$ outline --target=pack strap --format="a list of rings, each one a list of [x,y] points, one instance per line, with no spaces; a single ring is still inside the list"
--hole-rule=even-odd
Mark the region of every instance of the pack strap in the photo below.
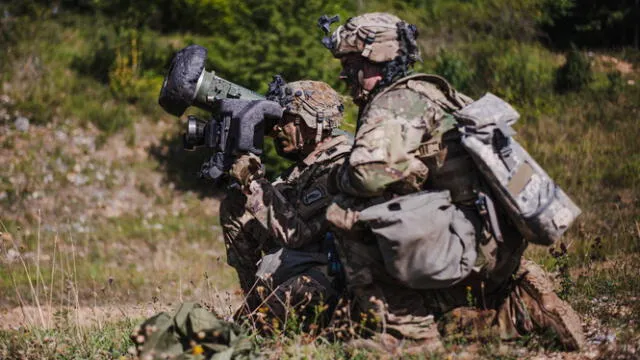
[[[493,136],[492,138],[494,150],[498,153],[500,158],[504,164],[511,173],[518,164],[518,162],[512,156],[513,150],[511,147],[511,138],[515,133],[515,131],[503,121],[501,121],[496,124],[497,125],[493,132]]]
[[[415,153],[418,158],[424,162],[431,159],[435,159],[437,167],[441,167],[443,164],[447,154],[447,149],[444,143],[444,134],[450,131],[457,128],[457,120],[452,116],[448,114],[440,121],[438,126],[430,132],[429,139],[421,143]]]

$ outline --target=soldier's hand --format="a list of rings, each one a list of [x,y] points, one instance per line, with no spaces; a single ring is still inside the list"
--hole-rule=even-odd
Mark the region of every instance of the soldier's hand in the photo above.
[[[247,188],[251,181],[263,177],[265,173],[264,168],[259,157],[251,152],[238,157],[233,164],[230,171],[230,175],[236,179],[243,188]]]

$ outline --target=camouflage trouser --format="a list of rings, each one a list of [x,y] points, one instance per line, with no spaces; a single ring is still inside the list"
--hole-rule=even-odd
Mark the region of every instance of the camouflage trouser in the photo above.
[[[239,278],[241,287],[245,294],[248,294],[256,280],[257,263],[265,253],[277,248],[277,245],[267,231],[245,208],[246,196],[236,189],[231,189],[225,199],[221,202],[220,209],[220,222],[223,232],[227,256],[227,263],[236,270]]]
[[[516,261],[515,265],[511,262],[502,270],[507,276],[487,277],[475,271],[457,285],[445,289],[429,290],[412,289],[400,284],[385,272],[383,263],[376,246],[369,246],[364,251],[362,245],[354,242],[342,242],[341,246],[352,300],[357,309],[353,312],[360,317],[374,317],[372,325],[395,336],[418,340],[432,337],[432,314],[437,320],[444,314],[458,307],[471,307],[483,309],[497,309],[509,295],[511,275],[516,272],[522,253],[519,249],[511,254]],[[364,262],[368,265],[360,267],[356,264]]]
[[[245,298],[242,307],[237,311],[236,316],[248,316],[257,326],[260,321],[260,328],[276,326],[272,319],[282,322],[294,314],[305,316],[310,321],[317,317],[316,306],[333,302],[337,294],[331,286],[331,282],[324,272],[326,265],[318,266],[312,268],[298,267],[299,271],[293,271],[283,278],[273,279],[260,279],[257,275],[260,260],[268,253],[274,253],[280,247],[268,233],[266,229],[245,209],[246,198],[240,191],[233,189],[222,202],[220,208],[220,222],[223,232],[227,255],[227,261],[237,272]],[[286,262],[287,267],[297,268],[296,263]],[[268,318],[269,324],[264,325]]]
[[[514,230],[503,229],[505,243],[498,245],[494,269],[489,273],[474,271],[459,283],[454,286],[443,289],[418,290],[403,286],[387,272],[376,240],[370,231],[356,226],[348,230],[337,230],[338,247],[344,267],[349,290],[357,309],[355,313],[361,316],[376,316],[373,324],[380,330],[385,330],[405,338],[420,339],[431,337],[430,321],[426,321],[428,315],[433,315],[437,318],[455,308],[462,307],[473,307],[487,309],[497,309],[507,296],[512,276],[517,270],[526,244],[520,238]],[[350,218],[347,213],[343,218]],[[340,222],[331,220],[335,224]]]
[[[260,278],[241,309],[237,312],[236,317],[245,317],[253,327],[260,331],[268,333],[293,327],[306,331],[310,330],[310,325],[314,324],[322,327],[328,322],[337,294],[324,273],[318,268],[312,268],[301,274],[290,277],[282,283],[274,286],[270,280]]]

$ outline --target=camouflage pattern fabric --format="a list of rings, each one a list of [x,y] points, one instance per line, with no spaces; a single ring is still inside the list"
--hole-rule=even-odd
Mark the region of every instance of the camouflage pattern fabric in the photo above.
[[[514,236],[507,246],[491,254],[497,258],[495,267],[491,275],[482,270],[483,257],[479,256],[474,271],[455,286],[440,290],[417,290],[400,285],[393,275],[386,273],[382,255],[373,236],[358,224],[358,212],[373,204],[384,202],[396,196],[428,189],[439,190],[432,180],[437,175],[444,176],[438,184],[458,184],[457,177],[469,176],[467,166],[439,174],[457,154],[452,149],[438,166],[428,167],[419,157],[419,148],[435,134],[442,123],[449,117],[448,113],[461,107],[471,100],[464,95],[455,93],[441,77],[432,77],[437,81],[426,81],[416,76],[409,79],[401,79],[376,95],[361,111],[354,146],[348,159],[338,172],[337,187],[343,192],[329,208],[327,217],[337,229],[336,234],[349,290],[356,305],[363,314],[378,312],[375,326],[378,330],[397,329],[401,337],[416,339],[429,337],[429,330],[422,331],[413,319],[432,314],[439,315],[459,306],[483,306],[487,308],[496,308],[505,296],[508,281],[517,268],[525,245],[518,233],[506,231],[505,237]],[[472,182],[460,182],[467,186]]]
[[[228,264],[234,268],[237,272],[242,290],[245,294],[249,292],[255,282],[255,275],[258,268],[257,264],[264,252],[270,252],[279,246],[267,230],[245,207],[248,198],[237,188],[229,191],[226,198],[220,204],[220,224],[222,225]]]
[[[327,186],[330,171],[344,161],[344,156],[351,147],[351,141],[346,137],[341,135],[326,139],[307,157],[281,175],[276,181],[270,183],[265,179],[252,180],[248,187],[250,194],[243,194],[236,190],[230,193],[221,204],[220,219],[226,245],[228,262],[238,273],[244,293],[249,296],[246,302],[252,311],[264,303],[264,296],[274,293],[280,283],[256,283],[257,264],[264,254],[271,253],[281,247],[292,248],[302,252],[323,253],[322,245],[328,228],[326,220],[326,207],[331,201]],[[327,293],[326,285],[321,285],[318,292]],[[321,284],[317,273],[310,278]],[[262,287],[263,295],[257,292],[258,285]],[[291,276],[298,276],[303,274],[291,274]],[[330,296],[325,293],[324,300]],[[303,289],[309,284],[304,283]],[[292,285],[297,280],[291,280]],[[303,294],[309,291],[301,290]]]
[[[325,211],[331,200],[327,187],[329,175],[332,168],[339,165],[343,162],[343,157],[351,147],[348,138],[339,135],[319,144],[315,151],[308,155],[303,161],[289,169],[271,184],[265,179],[260,179],[252,182],[249,186],[250,193],[247,197],[245,207],[262,225],[276,241],[281,246],[312,251],[319,251],[328,228]]]
[[[328,323],[331,313],[330,309],[337,301],[338,294],[329,281],[330,277],[322,270],[327,268],[326,265],[308,268],[301,273],[289,277],[282,282],[278,283],[268,276],[260,276],[255,286],[248,295],[248,300],[238,312],[235,317],[242,318],[252,327],[265,334],[275,333],[293,327],[297,330],[310,331],[313,325],[323,327]]]
[[[341,192],[358,197],[372,197],[381,196],[386,191],[397,194],[403,194],[419,191],[427,177],[429,169],[415,154],[425,135],[435,129],[446,113],[422,93],[403,84],[375,97],[361,113],[358,120],[358,127],[352,152],[339,173],[338,187]]]
[[[227,360],[259,359],[256,351],[247,331],[235,324],[220,319],[213,313],[194,303],[183,303],[172,313],[163,312],[151,317],[135,328],[131,336],[140,359],[167,359],[184,360],[195,359]]]
[[[401,19],[391,14],[378,12],[379,13],[369,13],[354,17],[348,19],[346,23],[335,30],[331,35],[329,45],[334,56],[338,58],[353,53],[358,54],[373,62],[381,63],[391,61],[400,55],[404,55],[402,45],[398,38],[399,24],[403,23]],[[408,54],[411,62],[415,62],[420,56],[419,51],[417,47],[412,47],[413,53]],[[415,37],[407,40],[415,42]]]

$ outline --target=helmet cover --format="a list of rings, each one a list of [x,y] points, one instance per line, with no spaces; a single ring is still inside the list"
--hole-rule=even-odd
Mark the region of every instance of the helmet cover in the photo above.
[[[317,129],[320,122],[323,129],[331,129],[336,128],[340,125],[343,115],[344,107],[339,94],[325,82],[305,80],[287,83],[278,75],[276,75],[273,82],[269,86],[269,91],[266,99],[279,102],[284,109],[285,114],[291,114],[300,116],[308,127],[313,129]]]
[[[337,58],[353,53],[358,54],[375,63],[382,63],[391,61],[400,56],[407,56],[410,63],[420,60],[420,53],[415,41],[418,35],[416,26],[406,23],[396,16],[390,13],[366,13],[356,17],[349,18],[344,25],[339,26],[330,36],[322,40],[324,44],[333,54]],[[337,17],[329,18],[325,15],[321,17],[318,23],[322,29],[329,33],[329,27],[332,22],[338,21]]]

